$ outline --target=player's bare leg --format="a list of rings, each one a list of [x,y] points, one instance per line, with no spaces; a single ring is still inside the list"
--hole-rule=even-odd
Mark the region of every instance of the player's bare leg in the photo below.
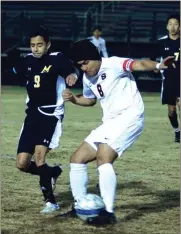
[[[40,145],[36,145],[34,155],[34,159],[39,172],[40,178],[40,185],[46,204],[45,208],[40,212],[43,213],[49,213],[59,209],[59,207],[56,203],[56,201],[55,197],[53,193],[51,181],[52,177],[54,176],[53,173],[52,167],[50,167],[45,163],[45,159],[46,155],[48,152],[48,148],[45,146]]]
[[[179,110],[179,118],[180,116],[180,97],[178,97],[176,101],[176,104]]]
[[[34,161],[31,161],[32,155],[32,154],[24,152],[17,154],[17,156],[16,165],[18,169],[24,172],[29,173],[33,175],[39,175],[39,172],[36,165]]]
[[[83,142],[79,147],[73,154],[71,157],[70,162],[70,183],[73,196],[75,201],[87,193],[88,174],[87,171],[87,163],[95,160],[96,158],[96,150],[86,142]]]
[[[97,164],[99,175],[99,184],[101,195],[105,204],[105,208],[106,207],[105,211],[101,212],[99,216],[94,218],[90,218],[87,220],[88,224],[112,224],[116,223],[116,218],[114,215],[113,208],[115,196],[117,180],[116,181],[116,176],[113,167],[113,163],[118,156],[116,152],[109,146],[106,144],[99,144],[98,149],[96,156]]]
[[[28,153],[22,152],[23,153],[19,153],[17,156],[16,165],[19,170],[26,172],[28,172],[28,169],[31,163],[31,161],[32,155]]]
[[[168,116],[171,124],[174,130],[175,134],[175,142],[180,142],[180,132],[178,120],[177,118],[176,105],[168,105]]]

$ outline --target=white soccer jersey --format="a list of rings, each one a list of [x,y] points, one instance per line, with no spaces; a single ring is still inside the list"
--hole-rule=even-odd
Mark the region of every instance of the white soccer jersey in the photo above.
[[[116,57],[112,57],[108,58],[102,58],[102,63],[100,69],[98,73],[95,77],[88,78],[84,72],[83,79],[83,93],[84,97],[89,98],[95,98],[99,99],[103,112],[103,122],[109,119],[116,117],[117,115],[121,115],[124,111],[129,110],[133,114],[140,114],[144,112],[144,105],[141,96],[139,92],[134,78],[130,70],[133,61],[132,59]]]
[[[101,37],[98,38],[98,39],[93,36],[88,39],[98,48],[99,53],[102,53],[102,56],[106,58],[108,57],[108,53],[107,52],[105,40]]]

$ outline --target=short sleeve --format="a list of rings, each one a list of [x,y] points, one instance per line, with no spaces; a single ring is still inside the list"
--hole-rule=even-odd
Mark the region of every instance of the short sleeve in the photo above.
[[[125,72],[128,71],[126,72],[131,72],[132,70],[132,66],[135,61],[134,59],[128,58],[113,57],[109,59],[111,59],[111,66],[117,69],[121,70]]]
[[[95,98],[96,98],[96,97],[93,92],[90,88],[85,82],[83,78],[83,96],[86,98],[90,98],[88,99]]]

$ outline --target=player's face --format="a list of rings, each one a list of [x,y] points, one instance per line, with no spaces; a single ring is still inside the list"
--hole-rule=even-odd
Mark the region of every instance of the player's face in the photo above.
[[[84,61],[79,61],[78,64],[83,72],[89,77],[91,77],[95,76],[98,72],[100,68],[101,64],[101,61],[97,60],[96,61],[92,60],[82,60]]]
[[[34,57],[39,58],[40,58],[47,53],[48,49],[50,48],[51,44],[50,42],[46,43],[48,42],[45,42],[44,38],[40,36],[35,36],[37,37],[32,37],[30,41],[30,47],[32,52],[34,56]]]
[[[170,19],[168,22],[167,27],[167,31],[168,29],[169,34],[174,35],[178,34],[180,29],[180,27],[179,23],[177,19]]]
[[[93,35],[97,38],[98,38],[102,35],[101,30],[100,32],[97,28],[95,31],[94,29]]]

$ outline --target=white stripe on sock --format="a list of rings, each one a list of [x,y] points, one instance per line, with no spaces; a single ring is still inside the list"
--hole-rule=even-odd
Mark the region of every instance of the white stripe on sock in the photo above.
[[[174,132],[180,132],[180,129],[178,128],[174,128]]]

